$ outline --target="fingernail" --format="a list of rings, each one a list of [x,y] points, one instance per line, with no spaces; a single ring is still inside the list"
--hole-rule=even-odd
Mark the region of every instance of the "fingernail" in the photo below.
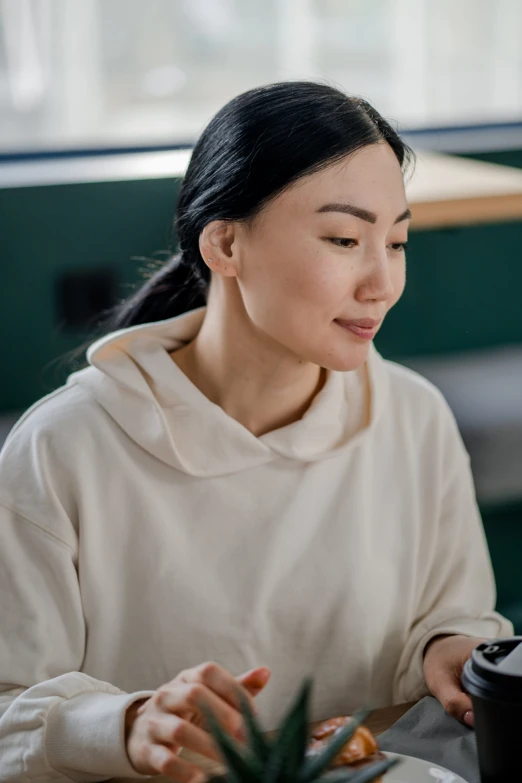
[[[474,717],[473,712],[470,710],[465,713],[465,714],[463,718],[464,723],[469,726],[469,727],[474,728]]]

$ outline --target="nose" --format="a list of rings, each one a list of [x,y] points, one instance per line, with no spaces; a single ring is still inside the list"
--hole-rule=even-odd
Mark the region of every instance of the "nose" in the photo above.
[[[391,262],[386,252],[384,251],[378,253],[373,253],[365,262],[363,276],[356,292],[356,297],[360,302],[370,301],[376,301],[385,302],[392,298],[394,290],[390,266]]]

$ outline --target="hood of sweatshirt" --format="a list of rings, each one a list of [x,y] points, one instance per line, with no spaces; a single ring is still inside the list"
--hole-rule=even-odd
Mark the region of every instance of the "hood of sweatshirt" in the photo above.
[[[87,354],[89,367],[70,376],[67,384],[77,384],[88,392],[134,442],[163,462],[191,476],[220,476],[262,465],[280,458],[309,462],[326,459],[359,440],[375,423],[383,404],[386,374],[383,362],[372,345],[366,364],[356,372],[329,372],[325,384],[301,419],[258,438],[201,393],[173,361],[169,354],[192,340],[200,329],[206,311],[202,308],[169,320],[129,328],[112,333],[93,344]]]

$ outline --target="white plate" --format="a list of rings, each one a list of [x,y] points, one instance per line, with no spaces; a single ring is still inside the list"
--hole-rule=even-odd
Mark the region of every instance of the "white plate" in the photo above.
[[[384,776],[385,783],[467,783],[464,779],[458,775],[444,768],[429,762],[400,754],[390,753],[386,753],[386,757],[401,759],[400,763]]]
[[[468,783],[463,778],[437,765],[418,759],[400,754],[390,753],[384,753],[389,758],[397,758],[401,760],[400,764],[385,775],[383,779],[386,783]],[[125,778],[112,778],[111,783],[136,783],[135,779]],[[151,783],[169,783],[168,779],[162,776],[150,778]]]

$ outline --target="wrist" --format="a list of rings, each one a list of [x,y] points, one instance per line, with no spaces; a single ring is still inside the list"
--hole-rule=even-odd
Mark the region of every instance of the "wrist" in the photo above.
[[[423,653],[423,658],[425,658],[429,649],[436,643],[452,637],[458,636],[458,634],[440,634],[431,638],[427,643],[424,648]]]
[[[124,726],[125,730],[125,743],[127,743],[129,736],[135,721],[139,713],[140,709],[148,700],[148,698],[141,698],[130,704],[126,711],[125,716]]]

